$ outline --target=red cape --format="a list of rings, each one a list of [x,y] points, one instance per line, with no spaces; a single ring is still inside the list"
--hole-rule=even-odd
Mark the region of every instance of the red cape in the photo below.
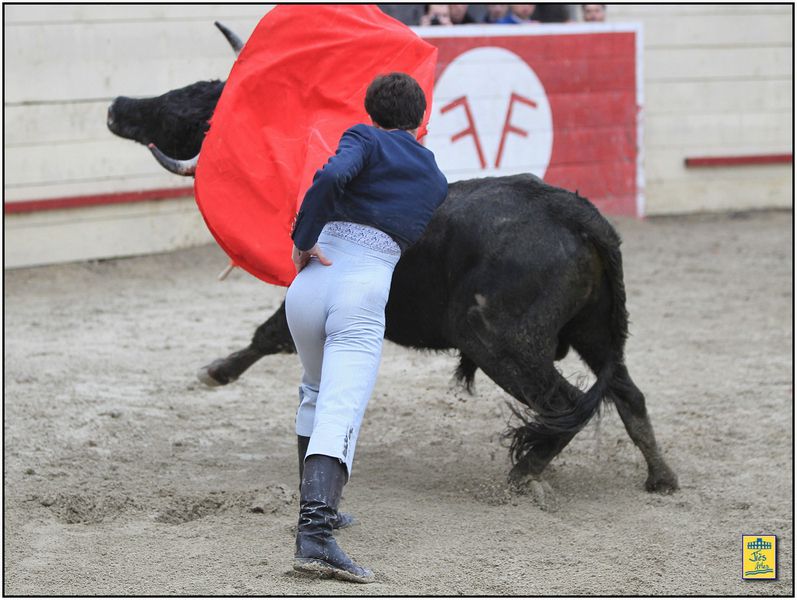
[[[297,274],[290,258],[292,243],[290,236],[292,222],[315,173],[335,151],[342,132],[354,124],[371,122],[363,106],[366,88],[376,75],[396,71],[408,73],[418,81],[426,93],[427,109],[421,130],[425,130],[431,108],[437,50],[408,28],[371,5],[280,5],[269,12],[260,22],[235,62],[211,121],[211,127],[203,143],[195,179],[195,199],[211,232],[233,263],[266,282],[287,286]]]

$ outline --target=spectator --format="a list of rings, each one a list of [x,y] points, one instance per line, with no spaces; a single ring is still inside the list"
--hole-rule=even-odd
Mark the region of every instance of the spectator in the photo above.
[[[582,14],[584,22],[604,22],[606,19],[606,4],[582,4]]]
[[[424,13],[425,4],[379,4],[378,7],[385,13],[408,26],[418,26]]]
[[[498,23],[518,24],[533,23],[538,22],[531,19],[535,10],[536,6],[535,4],[512,4],[508,13]]]
[[[420,25],[424,26],[429,25],[453,25],[450,17],[449,6],[445,4],[429,4],[426,14],[421,17]]]
[[[508,13],[509,5],[505,4],[488,4],[486,13],[483,22],[486,23],[492,24],[500,22]]]
[[[468,11],[470,5],[466,4],[449,4],[449,14],[451,22],[455,25],[467,24],[476,22],[470,15]]]
[[[542,23],[563,23],[572,21],[571,15],[570,6],[566,4],[550,4],[537,4],[533,15],[533,19]]]

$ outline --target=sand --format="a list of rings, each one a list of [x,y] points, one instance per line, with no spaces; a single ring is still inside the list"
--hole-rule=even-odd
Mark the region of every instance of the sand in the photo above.
[[[285,292],[237,271],[221,284],[214,278],[227,262],[218,247],[206,246],[162,255],[5,271],[5,466],[4,593],[14,595],[258,595],[613,594],[793,595],[793,350],[792,212],[759,213],[615,221],[622,235],[631,333],[626,352],[630,372],[645,395],[659,441],[682,486],[669,497],[644,492],[645,464],[612,409],[587,426],[549,468],[546,479],[554,493],[541,507],[534,495],[514,493],[505,482],[510,463],[501,434],[510,419],[508,396],[479,371],[473,396],[452,384],[456,356],[412,351],[387,342],[377,388],[367,411],[351,482],[345,489],[343,507],[361,522],[337,536],[344,549],[377,574],[377,582],[367,586],[304,578],[292,570],[293,527],[297,513],[297,464],[293,423],[300,369],[296,355],[267,356],[233,385],[209,390],[194,378],[195,369],[246,344],[255,327],[277,308]],[[776,534],[779,538],[779,581],[742,581],[742,534]],[[575,355],[560,363],[564,373],[576,380],[585,369]]]

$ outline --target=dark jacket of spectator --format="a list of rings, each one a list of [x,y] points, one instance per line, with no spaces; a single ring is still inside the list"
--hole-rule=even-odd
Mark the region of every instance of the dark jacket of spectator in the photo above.
[[[560,23],[572,21],[571,11],[569,6],[564,4],[537,4],[532,19],[544,23]]]
[[[385,13],[403,23],[409,26],[415,26],[419,25],[421,16],[425,13],[425,4],[378,4],[377,6]]]

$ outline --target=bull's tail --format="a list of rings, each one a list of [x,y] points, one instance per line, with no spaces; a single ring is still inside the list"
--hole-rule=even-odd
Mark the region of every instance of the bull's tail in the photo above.
[[[585,393],[571,385],[560,374],[556,385],[548,395],[551,399],[556,398],[559,404],[567,404],[568,408],[558,409],[551,406],[552,402],[546,402],[544,406],[536,406],[533,413],[525,414],[510,404],[510,411],[523,422],[520,426],[508,429],[504,435],[510,440],[510,454],[516,463],[536,446],[549,443],[553,440],[574,435],[583,428],[599,411],[602,401],[609,398],[609,387],[615,372],[616,362],[609,361],[598,374],[595,382]]]
[[[610,389],[617,367],[624,362],[624,347],[628,332],[628,319],[619,236],[610,223],[603,218],[594,206],[585,199],[576,195],[578,200],[569,206],[576,209],[565,217],[569,227],[594,247],[602,264],[604,281],[609,297],[608,313],[592,313],[580,317],[589,321],[599,320],[606,328],[608,337],[602,345],[606,351],[597,370],[595,383],[584,393],[567,382],[561,375],[557,376],[553,388],[535,408],[533,416],[527,418],[512,407],[512,412],[524,422],[521,426],[507,432],[507,437],[511,438],[511,453],[516,462],[534,446],[549,440],[577,433],[590,421],[599,410],[603,400],[611,401]]]

